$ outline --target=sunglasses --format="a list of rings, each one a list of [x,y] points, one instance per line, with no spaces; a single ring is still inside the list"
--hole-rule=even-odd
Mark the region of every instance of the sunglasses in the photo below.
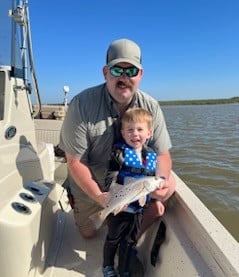
[[[110,72],[112,76],[117,77],[119,77],[123,75],[124,72],[127,77],[134,77],[138,75],[139,71],[139,69],[138,68],[133,66],[134,67],[123,68],[118,66],[114,66],[110,68]]]

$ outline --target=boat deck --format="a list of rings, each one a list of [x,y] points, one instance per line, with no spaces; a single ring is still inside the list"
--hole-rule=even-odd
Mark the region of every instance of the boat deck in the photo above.
[[[102,276],[101,266],[102,264],[102,253],[103,245],[105,234],[105,229],[100,229],[96,237],[92,239],[85,239],[81,237],[75,224],[72,211],[69,211],[63,215],[64,217],[64,221],[63,232],[62,237],[64,238],[60,244],[55,262],[53,263],[54,265],[49,264],[48,266],[52,271],[52,276],[63,277],[75,277],[84,276],[88,277],[97,276]]]
[[[231,256],[231,253],[237,253],[238,248],[238,244],[228,235],[226,230],[222,230],[218,233],[220,225],[212,215],[208,216],[208,212],[202,204],[191,192],[182,182],[178,182],[178,192],[183,196],[190,198],[190,211],[178,193],[173,197],[169,205],[163,218],[154,224],[141,239],[138,244],[139,256],[145,268],[145,276],[153,277],[162,276],[238,276],[236,272],[238,267],[235,255]],[[106,227],[102,227],[95,238],[91,239],[85,239],[81,237],[75,224],[72,211],[69,205],[67,205],[67,199],[64,194],[61,203],[64,207],[64,212],[60,211],[59,231],[56,237],[56,242],[51,252],[53,256],[49,257],[47,267],[43,276],[71,277],[86,276],[90,277],[95,276],[101,276],[103,245],[106,233]],[[150,255],[153,243],[161,220],[165,221],[166,227],[166,238],[159,251],[156,266],[151,266]],[[220,245],[215,245],[214,239],[221,242]],[[193,217],[196,212],[197,220]],[[62,194],[62,189],[61,187],[59,193]],[[225,238],[229,240],[227,245]],[[230,263],[227,262],[230,256]],[[229,244],[234,247],[228,247]]]

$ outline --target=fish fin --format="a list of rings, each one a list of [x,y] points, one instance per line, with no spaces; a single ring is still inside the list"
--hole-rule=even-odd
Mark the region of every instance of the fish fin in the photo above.
[[[105,218],[104,217],[101,211],[99,212],[98,212],[94,214],[93,214],[89,217],[93,222],[93,223],[95,226],[96,230],[97,230],[101,227],[103,223]]]
[[[119,207],[114,210],[113,209],[113,214],[116,215],[121,212],[125,210],[126,208],[127,210],[128,204],[126,204],[124,205]]]
[[[142,196],[138,201],[140,206],[143,207],[146,203],[146,199],[147,199],[146,195]]]
[[[120,207],[118,208],[113,210],[113,214],[116,215],[122,211],[122,207]]]

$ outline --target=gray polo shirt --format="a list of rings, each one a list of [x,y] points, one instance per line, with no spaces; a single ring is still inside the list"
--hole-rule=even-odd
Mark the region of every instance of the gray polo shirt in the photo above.
[[[108,91],[105,84],[101,85],[84,90],[73,98],[69,106],[62,128],[60,138],[60,148],[75,157],[79,158],[82,162],[88,166],[96,181],[101,187],[103,187],[111,154],[111,148],[113,143],[117,141],[120,133],[120,115],[116,108],[115,104]],[[171,143],[162,111],[157,101],[142,91],[138,90],[130,107],[141,107],[151,112],[153,116],[153,127],[154,131],[153,136],[149,141],[148,144],[155,152],[160,153],[171,149]],[[79,190],[78,186],[74,185],[72,178],[69,178],[70,187],[76,194]]]

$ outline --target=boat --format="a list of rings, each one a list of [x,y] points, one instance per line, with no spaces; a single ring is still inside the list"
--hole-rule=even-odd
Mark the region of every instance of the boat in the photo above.
[[[0,39],[4,37],[4,49],[9,50],[10,56],[7,65],[0,56],[0,192],[0,276],[5,277],[51,277],[102,276],[101,266],[102,262],[102,249],[107,227],[103,226],[95,238],[88,240],[81,237],[75,225],[72,212],[67,199],[66,193],[62,185],[67,173],[66,161],[63,154],[57,148],[62,121],[67,110],[67,104],[47,106],[41,104],[36,75],[34,69],[32,50],[29,5],[27,0],[18,1],[14,0],[10,1],[2,0],[0,4],[0,16],[5,17],[7,24],[1,24],[0,33],[8,25],[11,38],[9,42],[12,51],[5,45],[7,41],[5,36],[0,34]],[[239,244],[181,179],[173,172],[177,182],[176,191],[170,200],[164,216],[154,223],[140,239],[137,246],[139,258],[144,266],[145,276],[153,277],[158,276],[239,276]],[[33,104],[32,95],[36,95],[36,104]],[[65,94],[69,89],[65,87]],[[20,53],[20,62],[17,58]]]

